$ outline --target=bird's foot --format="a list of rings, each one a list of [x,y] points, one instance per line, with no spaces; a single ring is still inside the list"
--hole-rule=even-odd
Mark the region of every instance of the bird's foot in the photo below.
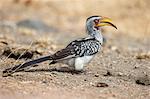
[[[79,70],[81,71],[77,70],[72,70],[72,74],[82,74],[87,72],[84,70]]]

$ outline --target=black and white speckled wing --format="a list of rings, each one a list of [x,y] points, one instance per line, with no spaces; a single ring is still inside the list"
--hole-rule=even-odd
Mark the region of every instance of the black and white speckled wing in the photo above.
[[[88,56],[96,54],[99,50],[101,46],[99,42],[100,41],[98,41],[94,38],[85,38],[77,40],[76,40],[72,42],[65,48],[57,52],[53,55],[52,54],[53,60],[67,59],[68,58],[79,57]]]
[[[68,45],[68,47],[71,46],[75,47],[74,48],[75,55],[80,57],[93,55],[97,53],[100,49],[101,46],[99,41],[98,41],[94,38],[83,38],[85,39],[76,40],[72,42]]]

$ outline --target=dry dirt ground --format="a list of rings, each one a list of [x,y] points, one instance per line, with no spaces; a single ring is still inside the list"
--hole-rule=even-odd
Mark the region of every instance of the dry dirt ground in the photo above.
[[[150,41],[149,20],[146,8],[149,1],[142,2],[141,0],[133,0],[132,3],[126,3],[122,0],[111,0],[114,2],[109,2],[106,0],[95,0],[96,3],[92,3],[92,0],[87,0],[83,8],[84,2],[74,0],[74,4],[68,0],[45,0],[41,1],[31,0],[10,0],[6,1],[0,1],[0,99],[64,99],[150,99]],[[78,74],[70,72],[59,72],[53,68],[68,67],[63,64],[48,65],[49,62],[39,63],[37,67],[33,67],[28,70],[15,73],[11,76],[5,77],[2,76],[2,71],[7,68],[45,55],[51,54],[64,47],[72,40],[85,36],[84,27],[86,17],[98,13],[99,14],[109,16],[113,18],[119,30],[115,30],[110,27],[105,28],[103,30],[106,41],[101,52],[96,55],[96,56],[90,64],[84,68],[84,72]],[[100,5],[103,4],[103,6],[99,8],[93,5]],[[105,10],[95,10],[100,8],[107,9]],[[113,14],[106,13],[110,10]],[[145,12],[142,16],[139,14],[145,11]],[[78,8],[72,5],[78,5]],[[61,5],[66,3],[66,6]],[[128,11],[132,12],[130,15]],[[140,18],[137,18],[138,14]],[[65,13],[65,8],[67,13]]]

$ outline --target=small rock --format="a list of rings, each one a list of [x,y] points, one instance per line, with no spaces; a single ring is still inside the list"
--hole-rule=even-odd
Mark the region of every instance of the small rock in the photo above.
[[[138,65],[133,68],[136,69],[137,69],[141,66]]]
[[[99,77],[99,74],[96,74],[93,76],[98,77]]]
[[[112,61],[112,63],[116,64],[118,62],[116,61]]]
[[[150,85],[150,77],[148,77],[148,75],[143,76],[145,77],[141,77],[136,80],[136,83],[139,84],[147,86]]]
[[[55,72],[53,72],[50,74],[57,75],[58,75],[58,73],[54,71]]]
[[[107,73],[103,75],[106,76],[112,76],[112,73],[109,71],[107,71]]]
[[[150,52],[146,53],[142,52],[144,53],[140,53],[136,55],[136,59],[150,59]]]
[[[108,84],[99,82],[96,84],[96,87],[108,87]]]
[[[45,80],[43,80],[42,83],[47,84],[47,81]]]
[[[123,76],[123,74],[124,73],[120,72],[116,75],[121,76]]]

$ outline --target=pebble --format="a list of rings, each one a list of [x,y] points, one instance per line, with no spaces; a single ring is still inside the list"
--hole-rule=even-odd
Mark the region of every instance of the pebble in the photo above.
[[[149,75],[144,75],[144,76],[139,78],[136,80],[136,84],[145,85],[146,86],[150,85],[150,77],[147,76]]]
[[[99,77],[99,74],[96,74],[93,76],[98,77]]]
[[[112,76],[112,73],[109,71],[107,71],[107,73],[103,75],[106,76]]]
[[[142,52],[144,53],[139,53],[136,55],[136,59],[150,59],[150,52],[146,52],[148,53]]]
[[[87,81],[87,79],[84,79],[84,81]]]
[[[96,84],[96,87],[108,87],[108,84],[99,82]]]
[[[123,74],[124,73],[120,72],[116,75],[121,76],[123,76]]]

